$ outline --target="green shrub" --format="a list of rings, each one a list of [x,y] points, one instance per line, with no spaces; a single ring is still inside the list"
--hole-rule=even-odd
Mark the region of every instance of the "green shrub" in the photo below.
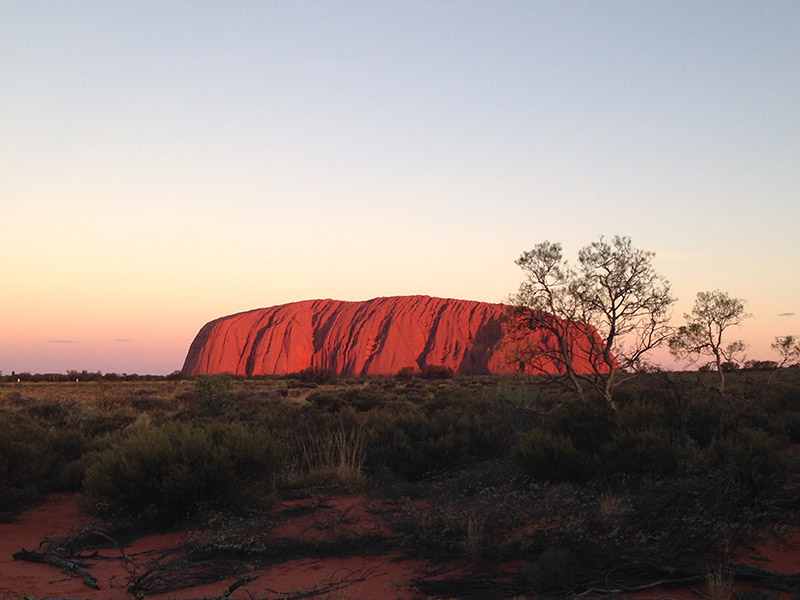
[[[237,423],[227,424],[216,423],[201,427],[185,424],[169,424],[153,428],[141,428],[119,439],[108,449],[96,454],[84,473],[81,506],[89,513],[107,517],[135,518],[141,523],[161,525],[179,521],[206,507],[243,501],[249,494],[261,495],[270,488],[278,459],[278,448],[270,439]]]
[[[556,406],[542,422],[542,427],[554,433],[568,438],[577,450],[586,455],[600,454],[604,445],[616,435],[616,416],[605,401],[599,397],[590,397],[586,399],[572,399]]]
[[[422,366],[420,373],[420,377],[427,379],[445,379],[453,377],[453,369],[449,367],[441,365],[426,364]]]
[[[234,411],[235,405],[233,391],[233,380],[229,375],[221,374],[217,375],[199,375],[195,380],[191,396],[194,403],[190,411],[195,416],[214,418],[228,416]]]
[[[383,389],[376,385],[349,387],[341,389],[329,389],[312,392],[306,400],[314,407],[333,413],[352,408],[359,412],[367,412],[385,405],[398,402],[396,396],[392,390]]]
[[[330,382],[334,379],[334,374],[331,370],[316,366],[310,366],[290,376],[296,377],[300,381],[304,383],[309,383],[322,384]]]
[[[11,510],[33,500],[41,493],[50,487],[52,480],[50,474],[57,457],[53,451],[49,434],[40,424],[26,415],[2,411],[0,415],[0,511]]]
[[[25,407],[25,411],[28,415],[42,423],[52,426],[62,426],[69,421],[73,406],[67,402],[55,402],[44,400],[32,400]]]
[[[392,420],[383,415],[370,423],[377,440],[370,455],[369,465],[372,470],[377,471],[383,468],[405,479],[413,481],[421,479],[428,475],[444,470],[458,462],[462,455],[462,449],[468,443],[463,433],[444,422],[432,420],[423,410],[413,409],[395,416]]]
[[[705,396],[697,398],[692,398],[687,407],[686,428],[688,436],[702,447],[707,446],[715,436],[719,435],[723,431],[722,416],[723,409],[719,398]]]
[[[508,455],[516,432],[511,415],[494,405],[466,400],[439,399],[421,406],[404,406],[400,412],[394,413],[381,412],[370,417],[366,425],[372,429],[374,442],[371,447],[367,465],[373,471],[387,471],[409,481],[416,481],[433,474],[461,467],[484,460]]]
[[[749,428],[740,428],[712,441],[704,453],[710,469],[725,470],[733,474],[740,482],[749,487],[754,496],[767,489],[774,489],[785,484],[788,472],[788,466],[777,441],[762,430]]]
[[[785,432],[791,444],[796,444],[800,443],[800,411],[785,414],[783,418],[784,419],[783,423],[785,430]]]
[[[514,456],[520,465],[538,479],[551,482],[572,481],[584,481],[600,471],[600,461],[596,455],[583,452],[576,448],[571,438],[565,435],[541,429],[535,429],[520,436],[514,451]]]
[[[418,373],[418,369],[412,366],[407,366],[400,369],[397,373],[395,377],[400,381],[409,381]]]
[[[606,474],[616,473],[635,474],[666,475],[672,474],[677,470],[679,462],[677,448],[670,443],[668,430],[651,428],[624,431],[620,433],[604,447],[602,458],[602,468]]]
[[[66,422],[65,427],[79,431],[88,438],[97,438],[107,434],[114,434],[121,431],[133,423],[137,418],[136,414],[131,409],[118,409],[111,411],[106,411],[94,405],[89,405],[71,413]]]

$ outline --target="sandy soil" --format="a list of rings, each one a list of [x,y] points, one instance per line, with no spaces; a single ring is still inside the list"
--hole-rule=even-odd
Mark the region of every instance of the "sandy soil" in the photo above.
[[[764,538],[748,547],[733,549],[731,562],[756,567],[763,570],[784,574],[800,573],[800,530],[795,529],[781,532],[765,532]],[[619,597],[641,600],[696,600],[708,597],[709,592],[704,583],[692,588],[671,588],[659,587],[646,591]],[[771,598],[775,600],[796,600],[796,595],[770,590],[767,596],[752,596],[756,598]],[[740,595],[749,592],[756,592],[752,587],[736,585],[733,590]]]
[[[15,560],[11,556],[21,549],[37,551],[42,540],[61,538],[80,531],[89,521],[79,513],[70,495],[59,494],[20,515],[13,523],[0,523],[0,600],[16,600],[25,595],[34,598],[60,598],[118,600],[129,600],[133,597],[125,590],[136,567],[124,561],[120,551],[107,548],[91,559],[89,570],[97,580],[100,590],[90,589],[81,578],[61,571],[58,567]],[[394,556],[291,560],[266,569],[237,575],[218,583],[149,596],[152,600],[214,598],[220,597],[227,586],[247,577],[253,580],[232,593],[230,599],[257,597],[281,598],[334,585],[329,593],[317,597],[325,598],[410,600],[416,597],[408,582],[425,567],[422,563],[399,560]],[[301,515],[282,524],[275,531],[276,535],[301,537],[307,540],[321,540],[346,530],[361,531],[365,528],[378,532],[382,526],[366,509],[364,498],[329,498],[311,515]],[[127,556],[141,568],[165,549],[178,547],[187,540],[188,531],[142,537],[124,549]]]
[[[23,597],[113,600],[129,600],[133,597],[126,590],[133,574],[166,549],[178,547],[187,541],[190,532],[182,531],[141,538],[124,548],[125,553],[137,566],[125,561],[120,550],[106,549],[90,559],[88,569],[97,580],[99,589],[90,589],[81,579],[54,566],[14,560],[11,555],[22,549],[39,551],[41,541],[66,537],[85,528],[89,520],[79,513],[70,495],[59,494],[24,512],[12,523],[0,523],[0,600],[17,600]],[[328,592],[315,597],[324,599],[359,600],[364,599],[411,600],[418,597],[410,583],[428,567],[424,562],[404,561],[395,556],[289,560],[265,569],[236,575],[217,583],[150,596],[153,600],[219,598],[228,586],[246,577],[253,579],[230,594],[231,600],[249,600],[253,598],[285,598],[305,592],[327,588]],[[285,502],[282,510],[295,510],[296,514],[273,529],[271,536],[315,542],[331,541],[342,535],[394,535],[374,512],[369,511],[368,500],[361,497],[327,497]],[[767,570],[782,573],[800,573],[800,529],[770,532],[763,540],[748,547],[735,550],[732,560]],[[629,596],[641,600],[702,598],[697,592],[705,593],[704,585],[698,585],[696,590],[659,588]],[[791,597],[770,591],[774,599]],[[736,588],[741,593],[747,588]]]

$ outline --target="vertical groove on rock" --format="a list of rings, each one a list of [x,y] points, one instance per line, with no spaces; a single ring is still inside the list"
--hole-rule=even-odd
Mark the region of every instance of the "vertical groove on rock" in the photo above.
[[[429,331],[425,346],[419,355],[416,360],[417,365],[420,370],[426,366],[427,362],[427,358],[433,348],[433,344],[444,312],[446,309],[446,305],[442,304],[436,314]]]

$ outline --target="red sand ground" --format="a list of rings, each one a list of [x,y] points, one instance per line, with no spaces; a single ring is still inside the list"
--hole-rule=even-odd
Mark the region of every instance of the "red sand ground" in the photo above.
[[[88,519],[79,513],[70,495],[60,494],[51,497],[42,504],[22,513],[13,523],[0,523],[0,600],[18,600],[24,595],[34,598],[59,598],[117,600],[129,600],[133,597],[125,591],[131,577],[118,551],[109,549],[100,553],[108,559],[92,560],[91,573],[97,579],[100,590],[90,589],[79,577],[72,577],[53,566],[13,560],[12,555],[21,549],[35,551],[43,539],[58,538],[77,532],[88,523]],[[409,585],[410,580],[424,568],[422,563],[396,560],[392,557],[310,559],[294,560],[248,574],[256,579],[231,594],[231,600],[267,597],[284,597],[288,594],[317,589],[333,582],[342,582],[342,588],[320,598],[410,600],[417,597]],[[340,533],[348,528],[363,532],[364,526],[375,532],[382,527],[373,516],[366,512],[366,499],[345,497],[326,500],[321,508],[312,514],[294,518],[279,527],[276,533],[283,536],[302,536],[306,539],[324,539],[332,534],[332,527],[322,526],[326,523],[335,524],[336,531]],[[187,540],[188,531],[181,531],[142,538],[125,547],[126,554],[140,566],[155,557],[164,549],[178,546]],[[218,583],[150,596],[151,600],[214,598],[219,597],[225,588],[242,577],[238,575]]]
[[[765,535],[764,539],[755,543],[748,547],[735,549],[730,559],[732,563],[749,565],[767,571],[783,574],[789,574],[800,573],[800,530],[794,529],[781,533],[774,532]],[[658,587],[650,590],[628,595],[623,595],[619,597],[640,600],[696,600],[703,597],[690,588],[670,588]],[[796,600],[796,596],[774,590],[769,590],[770,597],[776,600]],[[753,589],[747,586],[735,585],[735,591],[740,594]],[[700,584],[694,589],[701,594],[708,594],[704,584]]]
[[[61,572],[57,567],[13,560],[12,554],[22,549],[37,550],[41,540],[61,538],[86,526],[88,519],[79,513],[70,495],[58,494],[20,515],[13,523],[0,523],[0,600],[17,600],[26,595],[32,598],[63,598],[109,600],[129,600],[133,597],[125,591],[133,567],[126,567],[119,551],[109,549],[101,551],[102,559],[93,559],[90,571],[97,579],[100,590],[89,589],[80,579]],[[255,580],[231,594],[230,599],[282,598],[288,594],[314,590],[334,582],[343,582],[341,589],[317,597],[326,599],[361,600],[375,599],[410,600],[419,597],[410,585],[412,579],[425,571],[426,563],[400,560],[391,556],[293,560],[248,574]],[[304,499],[285,503],[284,508],[317,506],[313,512],[299,515],[277,526],[272,533],[275,537],[294,537],[309,541],[328,541],[336,535],[373,533],[392,535],[380,518],[367,510],[368,501],[360,496]],[[734,561],[781,573],[800,573],[800,530],[783,531],[781,536],[771,535],[749,547],[734,551]],[[125,548],[126,554],[140,566],[156,556],[164,549],[176,547],[187,540],[188,531],[181,531],[141,538]],[[153,600],[218,598],[227,586],[243,576],[239,575],[218,583],[147,597]],[[686,600],[700,597],[690,589],[656,589],[628,596],[642,600]],[[791,598],[771,591],[773,598]],[[700,584],[697,591],[705,592]]]

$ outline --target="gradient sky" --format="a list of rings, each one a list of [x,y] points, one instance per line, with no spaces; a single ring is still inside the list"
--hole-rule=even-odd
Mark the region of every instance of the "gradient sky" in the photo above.
[[[800,334],[800,1],[567,1],[162,2],[2,0],[0,12],[0,369],[4,373],[79,370],[163,374],[180,368],[193,337],[205,322],[225,314],[309,298],[362,300],[385,295],[418,294],[501,302],[516,290],[523,276],[513,260],[543,240],[560,241],[568,258],[601,235],[630,235],[635,246],[657,252],[656,266],[674,284],[676,325],[699,291],[721,289],[745,300],[752,317],[733,335],[750,342],[749,358],[774,359],[768,346],[777,335]]]

